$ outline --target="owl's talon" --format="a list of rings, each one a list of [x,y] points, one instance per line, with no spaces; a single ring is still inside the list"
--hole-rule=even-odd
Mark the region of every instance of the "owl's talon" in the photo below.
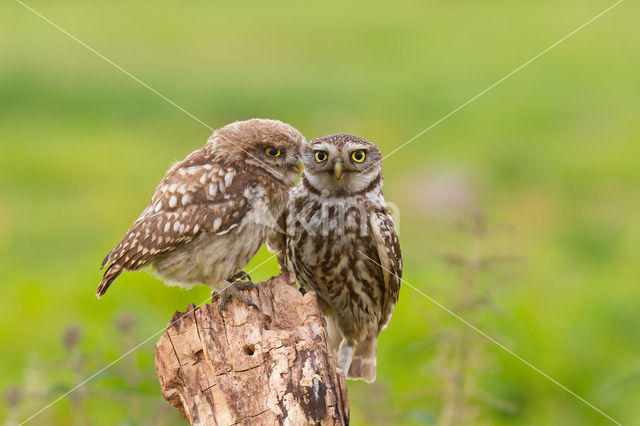
[[[257,290],[258,288],[256,284],[250,281],[236,281],[233,283],[233,287],[238,290],[244,291],[245,290]]]
[[[253,282],[241,281],[235,281],[222,291],[216,291],[212,292],[212,300],[216,300],[219,301],[218,309],[221,316],[222,316],[227,307],[228,303],[233,299],[237,300],[247,305],[258,309],[258,306],[249,298],[241,293],[239,291],[257,289],[257,286]]]
[[[239,281],[244,281],[251,282],[252,284],[252,279],[248,273],[242,270],[241,270],[231,277],[226,280],[230,282]]]

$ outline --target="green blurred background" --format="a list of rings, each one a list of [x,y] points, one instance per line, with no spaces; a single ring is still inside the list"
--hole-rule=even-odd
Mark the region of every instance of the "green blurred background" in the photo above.
[[[637,423],[640,413],[640,324],[639,307],[640,176],[638,123],[640,92],[640,6],[628,0],[385,161],[385,197],[398,206],[407,281],[478,327],[623,424]],[[25,418],[164,326],[175,311],[207,299],[206,287],[185,291],[166,287],[146,273],[125,273],[100,302],[93,295],[100,276],[98,265],[146,205],[155,186],[170,165],[204,144],[210,131],[14,1],[0,5],[0,363],[0,388],[5,394],[0,414],[9,424]],[[612,4],[605,0],[349,2],[183,2],[50,2],[32,0],[28,4],[214,128],[251,117],[277,118],[293,124],[309,138],[337,132],[355,133],[374,141],[387,153]],[[352,424],[612,424],[602,416],[405,285],[389,328],[380,336],[376,384],[349,383]],[[31,421],[30,424],[180,424],[180,417],[161,397],[153,369],[153,338],[131,355]],[[278,272],[273,259],[251,275],[262,280]],[[264,249],[250,265],[256,266],[270,256]]]

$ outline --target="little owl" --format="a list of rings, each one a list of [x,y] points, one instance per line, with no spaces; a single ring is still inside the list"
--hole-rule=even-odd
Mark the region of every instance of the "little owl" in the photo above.
[[[313,140],[302,148],[305,169],[299,185],[293,190],[287,207],[277,222],[281,232],[271,234],[268,241],[269,249],[279,251],[278,260],[282,269],[295,272],[302,289],[316,292],[319,304],[326,317],[329,336],[340,366],[349,379],[363,379],[372,383],[376,376],[376,360],[377,336],[388,324],[400,290],[402,269],[401,251],[392,218],[388,211],[382,192],[381,152],[373,143],[354,135],[336,134]]]
[[[203,148],[191,153],[182,161],[171,167],[156,189],[149,205],[133,224],[119,244],[106,256],[100,268],[108,266],[97,289],[97,297],[102,296],[117,277],[125,270],[137,270],[152,265],[156,275],[169,284],[188,288],[198,283],[208,285],[221,299],[220,306],[222,310],[232,297],[256,306],[238,291],[254,284],[238,281],[249,276],[241,270],[261,247],[287,203],[290,191],[301,172],[302,164],[299,150],[305,138],[290,125],[274,120],[254,119],[230,124],[214,132]]]

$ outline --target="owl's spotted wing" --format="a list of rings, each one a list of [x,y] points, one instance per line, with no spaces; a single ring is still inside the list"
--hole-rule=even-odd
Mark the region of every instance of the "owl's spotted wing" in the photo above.
[[[382,307],[380,330],[384,329],[387,325],[389,321],[394,307],[398,299],[401,284],[402,270],[402,259],[400,246],[392,218],[386,208],[381,209],[373,209],[369,217],[371,229],[376,245],[380,265],[381,265],[380,271],[384,284],[384,301]]]
[[[97,296],[101,297],[122,271],[139,269],[144,266],[156,256],[169,251],[192,240],[200,233],[223,234],[238,226],[251,208],[251,195],[256,183],[251,175],[237,174],[233,168],[213,165],[201,153],[197,151],[172,168],[158,186],[149,205],[131,227],[120,242],[107,256],[102,263],[101,268],[108,265],[97,291]]]

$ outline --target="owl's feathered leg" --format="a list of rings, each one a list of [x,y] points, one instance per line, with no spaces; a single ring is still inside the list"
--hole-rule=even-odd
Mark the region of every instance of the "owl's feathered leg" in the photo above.
[[[344,372],[346,376],[350,369],[353,357],[354,350],[354,346],[345,339],[343,339],[340,344],[338,351],[338,365]]]
[[[329,338],[329,342],[334,356],[337,360],[338,354],[339,346],[342,340],[342,336],[335,322],[334,316],[325,314],[325,318],[327,326],[327,333]]]

